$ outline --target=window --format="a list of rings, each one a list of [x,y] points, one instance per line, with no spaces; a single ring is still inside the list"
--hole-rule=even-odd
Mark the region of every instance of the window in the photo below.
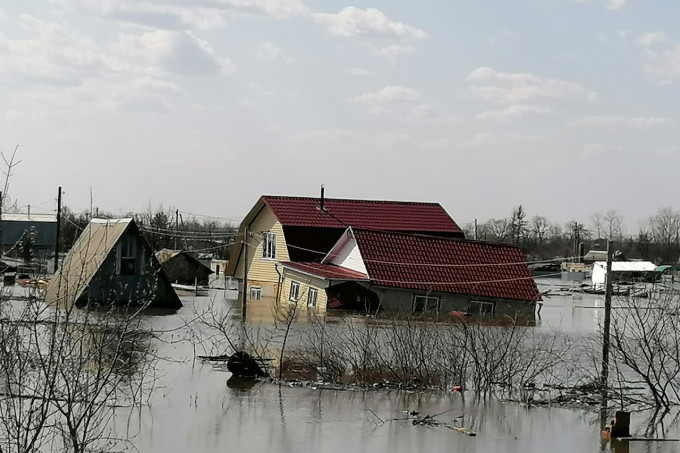
[[[250,289],[250,300],[260,300],[262,292],[261,287],[257,286],[251,286]]]
[[[119,253],[119,273],[122,275],[135,275],[137,272],[137,268],[136,264],[137,260],[137,246],[135,238],[131,235],[126,237],[122,238],[118,245]]]
[[[220,275],[220,265],[218,265],[220,264],[216,265],[216,270],[215,275],[218,276]]]
[[[414,295],[413,302],[412,312],[415,313],[435,312],[439,312],[440,298],[435,296],[419,295]]]
[[[262,257],[268,259],[275,259],[276,255],[276,237],[277,237],[276,233],[268,232],[263,234]]]
[[[289,300],[295,302],[298,300],[299,292],[299,283],[294,281],[291,281],[289,295]]]
[[[307,303],[308,307],[316,307],[318,293],[318,289],[310,288],[308,294]]]
[[[469,304],[468,314],[473,315],[495,315],[495,302],[471,300]]]

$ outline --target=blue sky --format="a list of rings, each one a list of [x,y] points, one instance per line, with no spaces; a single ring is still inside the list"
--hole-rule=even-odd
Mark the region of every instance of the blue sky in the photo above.
[[[439,201],[460,222],[508,215],[513,207],[522,203],[529,212],[561,221],[576,219],[586,223],[593,213],[615,209],[625,216],[627,230],[636,231],[637,222],[664,206],[675,206],[680,155],[678,139],[680,67],[680,5],[672,1],[592,0],[365,2],[282,0],[33,0],[0,4],[0,149],[7,153],[18,143],[22,162],[16,169],[10,194],[22,204],[52,210],[55,187],[64,186],[66,204],[78,210],[89,207],[91,187],[95,206],[117,213],[161,204],[220,217],[241,217],[262,193],[316,196],[322,183],[331,197]]]

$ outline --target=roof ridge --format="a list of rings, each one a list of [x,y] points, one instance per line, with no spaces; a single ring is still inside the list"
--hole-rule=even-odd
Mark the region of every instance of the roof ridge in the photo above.
[[[366,199],[340,198],[324,197],[325,202],[331,201],[344,202],[358,202],[365,203],[388,204],[426,205],[435,206],[441,206],[440,202],[424,201],[392,200],[384,199]],[[290,199],[295,200],[316,201],[320,200],[320,197],[294,196],[281,195],[262,195],[262,198]]]
[[[415,233],[406,231],[387,231],[378,229],[362,228],[351,227],[353,231],[376,233],[388,235],[396,235],[420,238],[441,241],[471,243],[494,246],[498,246],[516,249],[517,248],[521,249],[517,244],[492,241],[479,240],[464,238],[445,236],[440,236],[436,234]]]

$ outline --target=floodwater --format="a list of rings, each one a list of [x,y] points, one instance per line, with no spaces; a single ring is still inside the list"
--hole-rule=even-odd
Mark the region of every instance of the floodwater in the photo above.
[[[680,449],[680,442],[626,442],[613,447],[601,443],[599,414],[595,411],[537,407],[495,401],[478,404],[456,392],[412,392],[391,390],[354,391],[321,390],[310,387],[289,387],[260,382],[251,387],[234,384],[229,372],[194,359],[196,354],[204,353],[188,341],[172,341],[182,337],[182,325],[196,314],[209,298],[183,298],[184,308],[174,315],[148,317],[155,330],[167,331],[166,342],[159,345],[159,355],[173,359],[160,362],[156,389],[148,405],[139,410],[120,409],[116,421],[118,436],[129,437],[138,451],[147,453],[236,451],[241,452],[410,452],[414,451],[499,452],[671,452]],[[589,334],[597,331],[602,309],[601,296],[585,295],[577,298],[570,296],[546,298],[536,328],[561,330],[574,335]],[[466,427],[477,434],[474,438],[444,427],[415,426],[404,411],[414,411],[435,416],[442,423]],[[633,413],[630,432],[641,433],[646,427],[647,414]],[[669,423],[665,437],[680,437],[677,424]],[[228,305],[221,291],[212,295],[214,303]]]

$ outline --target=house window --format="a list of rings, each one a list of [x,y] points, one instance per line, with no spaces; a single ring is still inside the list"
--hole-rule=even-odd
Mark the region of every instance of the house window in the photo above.
[[[257,286],[251,286],[250,289],[250,300],[260,300],[262,292],[261,287]]]
[[[277,237],[276,233],[266,232],[263,236],[264,242],[263,240],[262,258],[271,259],[275,259],[276,255],[276,237]]]
[[[119,269],[121,275],[135,275],[137,272],[137,268],[136,264],[137,260],[137,252],[136,241],[133,236],[126,236],[119,243]]]
[[[216,270],[215,275],[218,276],[220,275],[220,265],[216,265]]]
[[[310,288],[308,294],[307,303],[308,307],[314,307],[315,309],[317,302],[318,290],[313,288]]]
[[[415,313],[435,312],[439,312],[440,304],[440,298],[435,296],[419,295],[414,295],[413,301],[412,312]]]
[[[297,302],[299,294],[299,283],[294,281],[291,281],[289,295],[289,300],[295,302]]]
[[[495,302],[481,301],[475,300],[471,300],[469,304],[468,314],[473,315],[495,315]]]

